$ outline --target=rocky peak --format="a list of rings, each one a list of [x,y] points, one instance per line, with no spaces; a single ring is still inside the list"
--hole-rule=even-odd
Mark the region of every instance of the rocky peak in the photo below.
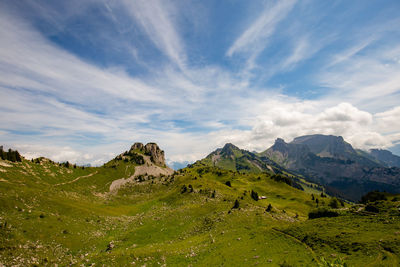
[[[157,165],[162,166],[166,166],[165,161],[164,155],[164,151],[160,149],[156,143],[148,143],[145,145],[139,142],[135,142],[131,147],[130,151],[134,152],[135,153],[139,152],[139,154],[143,154],[149,156],[150,156],[150,160]]]
[[[356,154],[356,152],[350,144],[345,141],[342,136],[325,135],[319,134],[309,135],[297,137],[290,143],[295,144],[301,144],[305,145],[309,148],[311,152],[317,155],[324,157],[332,157],[345,159],[351,154]]]
[[[270,148],[274,151],[287,152],[288,148],[288,144],[284,141],[285,140],[281,138],[277,138],[275,141],[274,145]]]
[[[275,141],[275,143],[285,143],[284,139],[280,138],[277,138]]]
[[[135,144],[131,146],[131,150],[144,150],[144,145],[142,143],[138,142],[135,142],[137,143],[133,143]]]
[[[234,150],[238,150],[240,149],[231,143],[227,143],[227,145],[226,143],[222,149],[222,152],[228,153],[233,151]]]
[[[150,156],[151,161],[157,165],[164,166],[165,166],[165,164],[164,151],[160,149],[156,143],[149,143],[144,146],[144,148],[145,154]]]

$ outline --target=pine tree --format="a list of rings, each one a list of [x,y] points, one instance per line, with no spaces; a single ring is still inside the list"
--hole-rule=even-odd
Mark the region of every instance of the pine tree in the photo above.
[[[15,151],[16,159],[17,162],[21,162],[22,161],[21,156],[18,151]]]
[[[234,203],[234,207],[233,205],[232,209],[238,209],[240,205],[239,201],[238,200],[237,198]]]
[[[252,190],[251,194],[251,198],[256,201],[260,200],[259,199],[258,193]]]

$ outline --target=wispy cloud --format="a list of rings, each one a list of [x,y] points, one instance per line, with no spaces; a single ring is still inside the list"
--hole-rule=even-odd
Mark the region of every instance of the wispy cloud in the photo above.
[[[319,29],[302,23],[302,15],[317,11],[295,1],[271,1],[255,19],[245,18],[251,22],[226,52],[226,42],[233,39],[218,30],[218,23],[225,23],[225,17],[206,23],[216,28],[202,29],[212,39],[212,44],[204,44],[203,35],[187,36],[197,28],[183,22],[179,2],[165,1],[125,1],[103,1],[99,6],[98,1],[72,1],[63,16],[60,6],[43,3],[27,5],[36,12],[34,18],[24,15],[19,4],[11,13],[6,3],[0,4],[0,51],[0,97],[3,101],[0,110],[0,138],[2,143],[19,149],[29,157],[43,155],[62,161],[99,164],[128,148],[130,143],[155,141],[164,149],[169,161],[194,161],[228,141],[251,150],[265,150],[278,136],[289,140],[297,135],[317,133],[341,135],[360,148],[390,147],[398,143],[400,127],[397,122],[399,102],[400,52],[396,39],[388,39],[388,33],[382,30],[370,35],[359,34],[355,40],[337,38],[344,35],[338,29],[325,33],[324,23],[318,20]],[[310,99],[296,96],[307,89],[323,91],[319,97]],[[197,59],[190,51],[201,53],[202,64],[192,63]],[[238,16],[224,10],[224,16]],[[80,5],[84,5],[85,14],[81,13]],[[47,24],[44,28],[40,26],[44,19]],[[54,20],[55,30],[49,26]],[[99,53],[91,53],[99,47]],[[190,2],[184,8],[191,8]]]
[[[268,45],[268,40],[274,32],[279,22],[285,18],[289,13],[292,9],[296,2],[295,0],[285,0],[276,2],[273,6],[267,5],[265,9],[257,19],[240,35],[230,47],[226,53],[228,56],[232,56],[237,53],[249,53],[253,59],[255,57]]]
[[[170,1],[153,0],[149,1],[143,0],[132,1],[128,0],[123,1],[129,12],[141,26],[148,36],[157,47],[158,49],[162,51],[180,68],[184,68],[186,60],[186,55],[183,43],[177,31],[173,21],[173,17],[176,10]]]

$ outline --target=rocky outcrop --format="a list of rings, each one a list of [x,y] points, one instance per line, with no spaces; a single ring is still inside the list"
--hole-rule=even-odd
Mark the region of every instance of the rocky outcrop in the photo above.
[[[157,165],[161,166],[165,166],[165,164],[164,151],[160,149],[156,143],[149,143],[145,145],[144,150],[145,150],[145,154],[150,156],[150,160]]]
[[[131,152],[132,150],[136,150],[143,151],[144,149],[144,145],[141,143],[139,142],[135,142],[137,143],[133,143],[135,144],[131,146]]]
[[[174,174],[174,170],[168,167],[165,163],[164,151],[160,149],[156,143],[149,143],[145,145],[141,143],[136,143],[132,145],[130,151],[120,155],[120,159],[124,159],[124,157],[136,157],[133,159],[141,159],[141,162],[135,161],[136,164],[134,174],[127,178],[123,178],[115,180],[111,183],[110,188],[110,192],[115,193],[119,190],[118,189],[125,185],[136,181],[138,177],[145,180],[152,179],[156,177],[168,176]]]
[[[132,146],[130,151],[133,152],[137,152],[142,153],[150,157],[150,161],[155,164],[164,167],[166,166],[165,161],[164,151],[160,149],[156,143],[148,143],[144,145],[138,142],[133,145]]]

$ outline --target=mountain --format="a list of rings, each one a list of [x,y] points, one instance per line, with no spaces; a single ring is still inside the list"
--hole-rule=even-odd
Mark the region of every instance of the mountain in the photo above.
[[[400,193],[400,168],[388,168],[378,160],[372,158],[356,150],[341,137],[322,135],[308,135],[295,138],[292,142],[288,143],[281,139],[277,139],[274,144],[269,149],[259,154],[270,158],[283,167],[304,176],[309,180],[324,185],[329,193],[340,196],[353,201],[358,201],[363,194],[373,190],[382,190],[395,193]]]
[[[374,192],[364,197],[363,204],[354,205],[319,193],[313,186],[303,191],[288,185],[286,179],[271,172],[232,171],[210,164],[197,163],[168,175],[160,171],[167,171],[162,150],[155,144],[145,145],[138,143],[102,166],[98,167],[87,167],[66,163],[57,163],[45,158],[16,161],[0,158],[0,266],[250,266],[397,266],[400,259],[399,210],[400,196]],[[229,144],[225,149],[221,149],[214,155],[234,159],[252,155]],[[120,186],[117,190],[110,190],[110,186],[115,180],[135,178]],[[251,153],[259,160],[263,157]]]
[[[275,162],[267,157],[261,156],[243,149],[241,149],[230,143],[227,143],[221,148],[216,149],[215,151],[211,153],[205,158],[198,162],[209,166],[213,166],[228,170],[246,173],[260,173],[265,172],[281,174],[285,172],[285,169],[280,166]]]
[[[388,167],[399,167],[400,169],[400,157],[387,150],[379,149],[371,149],[369,152],[370,155],[375,159],[379,161]]]
[[[319,193],[324,190],[322,187],[313,183],[307,182],[305,180],[286,168],[283,167],[272,160],[267,156],[247,151],[248,150],[241,149],[230,143],[227,143],[221,148],[216,149],[216,150],[203,159],[194,163],[193,166],[211,166],[226,170],[242,173],[267,173],[273,176],[275,179],[284,180],[289,184],[294,187],[301,190],[308,190],[312,188],[312,192]]]
[[[170,163],[169,161],[169,165],[173,170],[177,170],[182,169],[188,166],[191,162],[187,161],[179,162],[181,161],[171,161]]]

